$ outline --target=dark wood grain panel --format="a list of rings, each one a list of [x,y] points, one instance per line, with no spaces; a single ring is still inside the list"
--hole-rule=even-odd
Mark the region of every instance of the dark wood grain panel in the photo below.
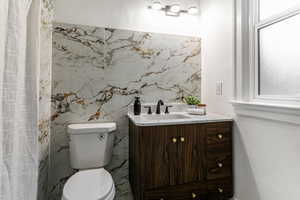
[[[210,180],[224,178],[233,176],[232,175],[232,156],[231,152],[226,152],[228,153],[209,154],[208,153],[207,160],[207,179]]]
[[[228,200],[233,195],[232,172],[232,122],[224,122],[201,124],[143,127],[137,126],[130,120],[129,127],[129,178],[135,198],[137,200],[184,200],[188,199],[205,200]],[[222,134],[221,139],[217,134]],[[220,167],[219,163],[222,163],[222,167]]]
[[[231,139],[231,127],[217,124],[213,128],[211,125],[207,126],[206,130],[207,134],[207,142],[208,148],[215,148],[223,146],[230,145]]]
[[[208,192],[209,194],[213,194],[214,196],[218,196],[224,198],[229,198],[233,197],[233,187],[232,178],[227,178],[229,179],[221,179],[212,181],[208,181],[207,185],[208,187]]]
[[[172,142],[175,137],[176,141],[178,137],[177,128],[176,126],[163,126],[159,127],[147,127],[143,128],[140,134],[140,147],[141,145],[140,154],[143,159],[144,157],[143,161],[144,177],[143,177],[145,189],[160,188],[166,186],[172,185],[176,185],[176,178],[178,174],[177,161],[178,158],[177,143]]]
[[[159,192],[147,193],[144,198],[146,200],[207,200],[207,194],[200,193],[184,192],[176,190],[173,192],[169,193],[163,192]]]
[[[129,125],[129,180],[131,184],[132,191],[136,199],[142,199],[142,185],[141,183],[139,174],[141,174],[142,168],[141,170],[141,165],[138,159],[136,158],[139,158],[139,146],[138,137],[140,130],[139,126],[135,126],[130,120]]]
[[[187,125],[178,127],[178,136],[179,134],[178,143],[178,152],[179,157],[178,164],[178,184],[182,184],[194,182],[203,180],[205,175],[203,163],[204,162],[203,155],[205,148],[203,144],[205,139],[204,135],[204,131],[203,127],[195,125]]]
[[[196,183],[167,187],[162,189],[157,190],[147,191],[145,193],[145,199],[150,200],[158,200],[162,199],[167,200],[206,200],[207,192],[207,186],[205,182],[200,182]]]
[[[230,197],[226,197],[226,196],[214,193],[209,193],[207,196],[207,200],[225,200],[232,199]]]

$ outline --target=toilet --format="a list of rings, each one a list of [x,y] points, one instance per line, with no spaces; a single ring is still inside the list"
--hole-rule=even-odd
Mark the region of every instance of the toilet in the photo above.
[[[89,124],[72,124],[68,126],[68,132],[70,136],[70,140],[69,144],[70,148],[70,162],[72,168],[80,170],[69,178],[64,186],[63,191],[62,200],[113,200],[115,195],[115,186],[111,175],[103,167],[107,165],[110,162],[112,155],[114,136],[114,132],[116,129],[116,123],[93,123]]]

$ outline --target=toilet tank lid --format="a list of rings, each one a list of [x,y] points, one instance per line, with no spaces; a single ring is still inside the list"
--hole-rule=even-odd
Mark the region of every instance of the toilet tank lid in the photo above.
[[[68,125],[68,132],[71,134],[81,134],[98,133],[107,133],[112,132],[116,130],[116,123],[112,122],[108,123],[96,123],[78,124],[72,124]]]

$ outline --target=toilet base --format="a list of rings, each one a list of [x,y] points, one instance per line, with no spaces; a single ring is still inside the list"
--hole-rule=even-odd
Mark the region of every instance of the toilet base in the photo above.
[[[113,187],[110,194],[104,199],[102,200],[114,200],[115,195],[116,191],[115,190],[115,186],[113,186]],[[65,199],[63,196],[61,200],[67,200],[69,199]]]
[[[103,167],[99,169],[83,170],[76,173],[68,179],[64,187],[63,194],[61,200],[113,200],[115,196],[116,191],[115,190],[114,182],[111,176]]]

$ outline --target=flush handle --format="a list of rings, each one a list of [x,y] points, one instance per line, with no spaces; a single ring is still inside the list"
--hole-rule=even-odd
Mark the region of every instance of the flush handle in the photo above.
[[[105,136],[101,134],[99,135],[98,136],[99,141],[103,141],[105,137]]]

